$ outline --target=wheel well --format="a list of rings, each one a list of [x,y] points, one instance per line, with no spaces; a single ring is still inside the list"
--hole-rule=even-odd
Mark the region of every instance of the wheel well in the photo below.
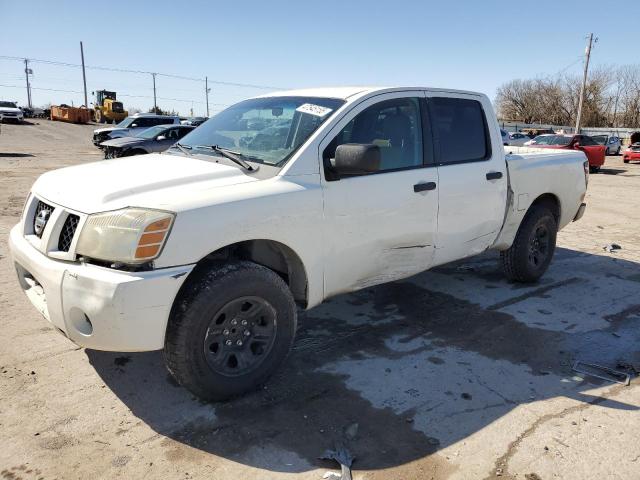
[[[235,260],[248,260],[271,269],[279,275],[288,285],[296,302],[304,308],[307,304],[308,298],[308,288],[306,271],[300,258],[291,248],[277,241],[260,239],[240,242],[222,248],[210,253],[199,261],[182,288],[193,281],[197,281],[201,274],[208,271],[218,265]]]
[[[536,205],[543,205],[549,208],[553,214],[557,224],[559,223],[561,214],[561,209],[559,199],[555,195],[550,193],[546,193],[536,198],[532,204],[530,208]]]

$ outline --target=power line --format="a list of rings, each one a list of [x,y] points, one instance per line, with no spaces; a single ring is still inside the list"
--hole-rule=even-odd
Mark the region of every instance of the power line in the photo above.
[[[51,91],[55,92],[68,93],[83,94],[83,91],[61,89],[57,89],[40,87],[35,87],[31,86],[32,91],[33,90]],[[162,97],[158,96],[157,99],[160,100],[181,102],[188,103],[204,104],[206,102],[187,99],[172,98],[166,97]],[[153,96],[147,95],[119,94],[119,96],[131,98],[153,98]],[[14,88],[18,88],[20,89],[24,88],[23,86],[15,85],[0,84],[0,87]],[[209,103],[212,105],[224,107],[228,107],[230,104],[213,103]]]
[[[128,73],[152,75],[156,75],[165,77],[204,83],[206,79],[173,74],[129,69],[91,65],[85,65],[86,69],[124,73]],[[208,83],[227,86],[232,86],[249,88],[273,90],[283,90],[286,88],[272,86],[215,80],[208,79]],[[29,62],[68,67],[81,68],[82,65],[73,63],[50,60],[28,58]],[[0,55],[1,59],[24,61],[26,57],[20,57]]]

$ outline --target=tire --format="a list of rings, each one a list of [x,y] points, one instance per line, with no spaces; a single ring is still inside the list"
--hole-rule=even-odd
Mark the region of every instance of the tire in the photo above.
[[[620,154],[621,148],[622,147],[618,147],[615,154],[616,156]]]
[[[628,160],[623,160],[624,163],[627,164],[631,161]]]
[[[267,380],[288,355],[294,340],[297,322],[296,304],[286,283],[272,270],[251,262],[239,261],[228,264],[221,264],[191,280],[174,304],[167,329],[164,353],[167,368],[179,383],[197,396],[205,400],[220,401],[254,390]]]
[[[557,222],[550,208],[543,204],[533,205],[521,223],[512,246],[507,250],[501,252],[502,267],[507,278],[512,281],[527,283],[535,282],[544,274],[548,267],[555,251],[557,231]],[[542,230],[546,234],[541,236]]]
[[[608,146],[605,151],[605,155],[607,156],[611,155],[610,152],[610,150]]]
[[[593,174],[598,173],[600,170],[600,166],[589,166],[589,172]]]

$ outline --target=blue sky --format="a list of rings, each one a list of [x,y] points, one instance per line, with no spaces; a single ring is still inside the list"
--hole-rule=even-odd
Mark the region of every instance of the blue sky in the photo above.
[[[458,88],[485,92],[493,99],[497,86],[511,79],[551,75],[566,68],[567,73],[580,73],[587,33],[594,32],[599,38],[591,59],[595,66],[639,63],[640,28],[631,20],[640,18],[640,0],[626,0],[610,3],[589,0],[556,2],[438,1],[334,1],[310,2],[246,1],[226,2],[152,1],[65,2],[0,0],[1,36],[0,55],[80,63],[79,40],[84,42],[86,64],[136,70],[161,72],[220,81],[282,87],[299,87],[333,85],[415,85]],[[33,62],[33,104],[82,102],[82,80],[80,69]],[[111,72],[87,70],[88,91],[103,88],[117,90],[126,105],[146,109],[153,105],[151,75]],[[158,106],[179,110],[183,114],[204,112],[204,83],[157,76]],[[0,98],[27,104],[23,63],[0,58]],[[244,98],[269,90],[213,84],[210,99],[212,112]]]

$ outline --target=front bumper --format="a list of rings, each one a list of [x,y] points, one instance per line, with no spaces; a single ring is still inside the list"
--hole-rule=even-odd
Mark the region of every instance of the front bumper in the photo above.
[[[131,352],[163,349],[166,328],[172,304],[180,288],[195,265],[190,265],[143,272],[127,272],[86,264],[51,259],[34,248],[22,235],[19,225],[10,230],[9,245],[16,268],[19,282],[29,299],[45,318],[77,345],[98,350]]]
[[[14,121],[17,123],[22,123],[24,118],[23,115],[24,114],[10,115],[0,113],[0,121]]]

